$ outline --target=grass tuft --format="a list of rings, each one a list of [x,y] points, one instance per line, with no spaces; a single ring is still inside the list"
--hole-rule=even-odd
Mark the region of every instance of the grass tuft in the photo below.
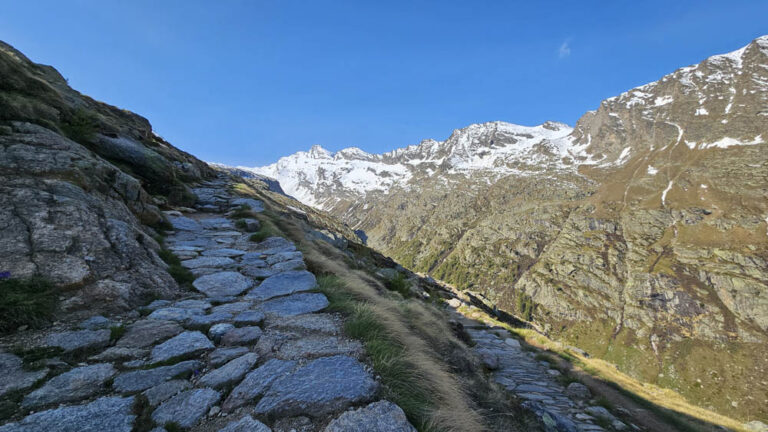
[[[191,283],[193,282],[195,278],[191,271],[181,265],[181,260],[170,250],[163,248],[157,253],[160,257],[168,266],[168,272],[181,287],[190,288]]]
[[[387,289],[400,293],[404,298],[410,298],[414,296],[410,289],[410,284],[406,276],[402,273],[398,272],[397,276],[385,282]]]
[[[33,277],[25,279],[0,279],[0,333],[12,331],[25,324],[31,327],[40,327],[48,323],[52,319],[58,303],[58,292],[51,282],[39,277]]]
[[[120,324],[121,325],[111,326],[110,329],[110,339],[113,343],[114,342],[118,340],[126,333],[127,329],[124,325]]]

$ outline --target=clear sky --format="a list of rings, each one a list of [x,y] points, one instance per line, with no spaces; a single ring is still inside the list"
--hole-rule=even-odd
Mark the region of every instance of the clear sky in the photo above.
[[[205,160],[248,166],[267,164],[284,155],[319,144],[333,151],[353,145],[373,153],[417,143],[424,138],[445,139],[454,129],[478,122],[501,120],[530,126],[552,119],[573,125],[584,111],[596,108],[601,100],[718,53],[733,51],[768,31],[768,1],[484,1],[394,1],[290,1],[169,1],[165,0],[23,1],[0,0],[0,39],[14,45],[34,61],[55,66],[80,92],[148,117],[157,132],[177,146]]]

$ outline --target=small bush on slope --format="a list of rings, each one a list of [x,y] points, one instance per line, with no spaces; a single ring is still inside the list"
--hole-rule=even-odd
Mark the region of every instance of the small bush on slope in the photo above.
[[[38,277],[24,279],[0,279],[0,333],[14,330],[23,325],[37,327],[46,323],[52,318],[58,302],[57,291],[51,282]]]

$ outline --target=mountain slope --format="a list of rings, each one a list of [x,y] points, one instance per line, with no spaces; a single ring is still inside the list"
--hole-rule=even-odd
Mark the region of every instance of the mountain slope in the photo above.
[[[761,37],[739,50],[676,71],[655,82],[603,101],[597,110],[585,114],[572,130],[557,123],[528,128],[499,123],[477,124],[456,132],[444,142],[431,141],[378,156],[351,149],[331,154],[319,148],[282,159],[275,164],[253,170],[279,180],[289,194],[342,218],[354,229],[365,230],[369,244],[415,269],[484,295],[490,303],[536,322],[546,331],[611,362],[633,376],[680,391],[697,404],[740,416],[768,415],[768,351],[768,107],[768,37]]]

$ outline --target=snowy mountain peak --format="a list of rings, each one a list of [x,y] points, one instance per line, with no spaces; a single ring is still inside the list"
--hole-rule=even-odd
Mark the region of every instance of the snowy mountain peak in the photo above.
[[[368,153],[357,147],[349,147],[333,153],[316,144],[307,152],[299,152],[282,158],[275,163],[264,167],[248,168],[238,167],[261,175],[277,179],[286,192],[305,203],[321,208],[328,208],[340,199],[359,197],[373,191],[387,192],[393,187],[410,188],[412,179],[439,175],[446,176],[478,177],[489,181],[512,174],[529,175],[553,170],[574,169],[573,165],[564,162],[578,153],[569,136],[573,129],[564,123],[549,122],[536,126],[524,126],[498,121],[470,125],[456,130],[444,142],[426,138],[420,143],[381,154]]]
[[[325,149],[321,146],[316,144],[312,146],[307,154],[310,158],[317,159],[329,159],[333,157],[333,153]]]

